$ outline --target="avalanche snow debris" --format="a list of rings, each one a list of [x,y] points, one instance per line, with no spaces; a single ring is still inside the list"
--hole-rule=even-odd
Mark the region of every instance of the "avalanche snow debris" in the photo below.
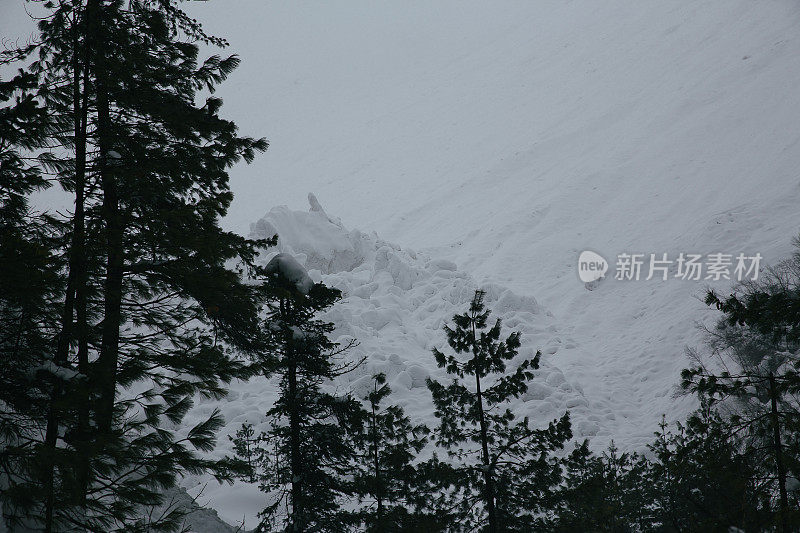
[[[485,290],[487,307],[506,324],[506,332],[521,331],[524,345],[519,358],[528,358],[541,348],[542,361],[528,392],[510,406],[519,417],[529,416],[535,424],[544,425],[570,408],[576,439],[598,435],[597,448],[604,446],[618,430],[604,398],[585,398],[580,385],[557,367],[565,343],[580,351],[569,335],[561,331],[550,314],[543,310],[533,297],[518,294],[496,283],[478,283],[451,261],[432,258],[423,253],[410,254],[398,246],[362,232],[345,228],[339,220],[329,216],[314,196],[309,195],[310,211],[303,212],[277,206],[251,227],[255,237],[279,235],[278,247],[261,258],[269,272],[279,272],[307,289],[312,284],[307,269],[316,268],[322,283],[340,288],[346,296],[321,317],[335,324],[333,338],[343,344],[354,338],[360,343],[346,355],[354,360],[366,357],[366,363],[330,384],[331,390],[348,391],[361,398],[370,390],[373,374],[384,372],[393,391],[389,401],[402,405],[416,421],[434,425],[432,400],[424,382],[428,378],[447,379],[432,357],[431,348],[446,343],[442,325],[466,309],[477,287]],[[219,406],[227,422],[220,435],[232,434],[245,422],[253,424],[257,433],[268,428],[264,413],[273,405],[277,384],[261,377],[232,385],[235,393],[225,400],[198,400],[197,416]],[[255,516],[261,507],[243,502],[260,502],[257,485],[237,482],[233,490],[217,486],[204,477],[186,479],[185,486],[209,484],[203,495],[229,522],[240,521],[245,513],[248,526],[255,523]],[[230,441],[219,439],[216,455],[232,454]]]

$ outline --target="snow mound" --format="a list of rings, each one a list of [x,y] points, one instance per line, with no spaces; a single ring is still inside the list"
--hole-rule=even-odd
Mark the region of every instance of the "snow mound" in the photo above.
[[[430,349],[447,346],[442,327],[455,314],[465,311],[477,287],[486,291],[486,303],[494,316],[503,320],[505,332],[521,331],[523,344],[518,359],[531,358],[538,349],[542,352],[541,365],[528,392],[510,406],[519,417],[529,416],[534,423],[542,426],[569,410],[573,419],[575,438],[593,437],[600,448],[619,432],[609,399],[586,397],[580,383],[569,378],[558,365],[565,352],[580,350],[573,338],[560,332],[551,313],[542,308],[532,296],[520,295],[496,283],[478,283],[467,273],[458,269],[456,263],[401,248],[372,235],[345,228],[339,221],[328,216],[312,195],[310,212],[293,211],[285,207],[274,208],[252,227],[254,236],[270,236],[268,232],[279,231],[279,248],[260,259],[275,270],[299,276],[307,271],[308,279],[341,289],[343,298],[322,317],[337,326],[332,336],[342,342],[354,338],[360,343],[348,353],[352,359],[367,358],[364,365],[331,385],[332,389],[362,397],[368,392],[373,373],[384,372],[392,389],[391,402],[401,405],[416,420],[435,426],[432,402],[424,381],[429,377],[446,381],[447,375],[436,366]],[[226,426],[220,433],[217,456],[233,453],[226,435],[233,435],[243,422],[254,424],[257,432],[267,429],[265,414],[275,400],[276,384],[261,377],[245,383],[235,383],[225,401],[199,400],[191,416],[205,416],[218,406],[225,416]],[[256,513],[266,504],[256,485],[237,482],[234,487],[220,486],[205,477],[187,478],[184,484],[192,492],[205,487],[201,503],[209,503],[230,523],[245,521],[246,529],[256,525]]]
[[[292,283],[300,293],[307,295],[314,283],[309,276],[305,268],[291,255],[287,253],[277,253],[268,263],[263,272],[269,276],[281,277]]]
[[[277,249],[281,252],[299,256],[309,269],[317,269],[324,273],[352,270],[364,262],[366,253],[374,239],[356,230],[349,232],[345,230],[340,220],[328,216],[312,193],[308,197],[311,208],[309,212],[299,212],[291,211],[285,206],[275,207],[263,218],[251,226],[251,235],[255,238],[269,238],[277,234],[279,238]]]

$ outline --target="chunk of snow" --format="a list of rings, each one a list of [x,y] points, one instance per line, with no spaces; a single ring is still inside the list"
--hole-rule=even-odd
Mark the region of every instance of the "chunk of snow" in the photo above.
[[[296,289],[303,294],[308,294],[311,288],[314,284],[306,270],[291,254],[280,253],[271,259],[265,268],[265,273],[268,275],[282,277],[295,285]]]
[[[373,247],[373,239],[357,230],[349,231],[344,227],[339,219],[329,216],[324,210],[315,196],[309,192],[308,198],[311,209],[307,212],[290,210],[287,206],[274,207],[261,219],[250,226],[251,236],[258,238],[270,238],[277,234],[278,238],[277,248],[279,252],[295,254],[308,269],[316,269],[325,274],[352,270],[363,264],[369,249]]]
[[[431,271],[437,271],[441,270],[448,271],[457,271],[457,265],[452,261],[447,260],[443,259],[436,259],[431,261],[429,267]]]
[[[399,372],[393,383],[394,386],[393,389],[399,389],[410,390],[413,386],[413,380],[412,376],[406,370]]]
[[[49,361],[37,367],[36,366],[34,373],[43,372],[48,373],[65,381],[67,381],[78,378],[84,378],[85,376],[74,370],[61,366],[57,365],[51,361]]]
[[[426,386],[426,380],[429,376],[429,372],[423,367],[419,365],[410,365],[407,370],[412,379],[412,388],[418,388]]]

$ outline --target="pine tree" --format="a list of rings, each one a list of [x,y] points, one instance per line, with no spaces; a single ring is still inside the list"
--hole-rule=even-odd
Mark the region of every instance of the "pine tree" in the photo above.
[[[30,444],[44,460],[32,480],[10,479],[13,491],[37,486],[43,493],[29,519],[46,531],[71,529],[112,531],[134,527],[176,528],[180,518],[175,512],[152,521],[145,509],[160,506],[164,489],[172,486],[180,473],[211,470],[221,477],[229,477],[228,465],[203,459],[196,452],[209,450],[221,421],[218,413],[181,435],[164,429],[165,422],[179,423],[192,404],[193,396],[221,397],[229,380],[252,372],[240,354],[258,349],[258,291],[242,282],[266,241],[251,241],[221,230],[218,224],[231,202],[227,168],[241,158],[249,161],[267,142],[238,136],[235,125],[219,117],[220,100],[211,96],[197,106],[198,90],[212,90],[238,63],[238,59],[213,56],[198,65],[198,43],[225,45],[224,41],[210,37],[171,0],[62,0],[44,3],[50,13],[39,22],[40,35],[33,44],[10,54],[36,83],[33,99],[43,105],[49,121],[46,133],[24,149],[46,151],[38,158],[51,177],[75,199],[73,214],[58,220],[61,233],[51,254],[61,259],[64,287],[56,298],[59,314],[55,327],[57,343],[47,353],[49,373],[59,379],[49,379],[42,441]]]
[[[417,455],[425,447],[430,430],[423,424],[414,425],[399,405],[384,407],[380,404],[392,393],[384,374],[380,373],[373,376],[373,386],[364,399],[368,403],[364,414],[363,431],[356,435],[355,443],[359,452],[355,465],[354,490],[362,506],[358,514],[368,532],[435,531],[435,517],[414,508],[414,502],[419,496],[420,473],[414,464]]]
[[[320,283],[313,283],[303,267],[289,254],[277,254],[261,272],[266,277],[267,316],[265,331],[269,347],[258,360],[265,375],[279,379],[279,397],[267,414],[272,424],[264,439],[266,446],[277,446],[279,459],[275,476],[263,476],[262,488],[272,499],[262,513],[263,519],[257,531],[272,531],[278,528],[293,532],[318,531],[343,531],[353,518],[340,508],[344,499],[353,493],[350,467],[354,457],[353,435],[357,431],[362,410],[358,402],[348,396],[339,396],[326,392],[325,386],[338,376],[350,371],[362,362],[343,361],[341,355],[355,343],[340,345],[328,339],[334,325],[318,318],[318,314],[333,305],[341,296],[340,291]]]
[[[759,472],[759,460],[752,447],[737,432],[732,432],[724,418],[706,403],[684,423],[678,423],[674,433],[663,419],[654,442],[649,446],[653,456],[641,484],[651,496],[652,517],[648,529],[658,531],[715,531],[726,532],[734,528],[745,531],[765,531],[773,518],[770,508],[770,483],[762,478]]]
[[[255,434],[255,430],[252,424],[247,423],[243,423],[239,430],[237,430],[235,436],[228,436],[234,447],[235,457],[241,461],[243,473],[239,477],[247,482],[254,483],[258,481],[257,475],[265,455],[264,450],[259,445],[263,437]]]
[[[707,294],[706,303],[715,306],[725,314],[714,329],[707,331],[707,351],[689,350],[696,364],[682,373],[684,389],[697,395],[712,406],[719,404],[729,431],[744,434],[753,442],[748,445],[758,456],[758,461],[763,469],[761,475],[770,480],[775,494],[776,505],[775,524],[782,532],[800,527],[800,499],[788,490],[788,477],[800,477],[800,440],[797,435],[800,428],[800,331],[797,327],[800,319],[800,253],[765,274],[759,281],[740,284],[728,298],[722,298],[712,291]]]
[[[644,458],[634,453],[620,453],[613,442],[604,453],[597,457],[589,450],[588,441],[584,441],[563,459],[564,477],[563,484],[557,495],[557,504],[554,509],[555,516],[547,530],[557,532],[586,531],[622,532],[647,531],[651,523],[648,512],[651,507],[650,492],[644,479],[648,464]]]
[[[34,74],[20,72],[7,81],[0,80],[0,111],[0,407],[0,502],[11,527],[26,527],[38,510],[38,503],[43,497],[40,484],[36,483],[43,465],[56,462],[67,463],[70,458],[44,453],[37,440],[44,427],[51,387],[61,381],[61,376],[50,364],[51,347],[57,324],[56,302],[62,287],[59,256],[52,251],[57,245],[58,227],[52,218],[30,211],[28,195],[48,186],[40,164],[29,157],[30,151],[42,143],[50,126],[49,116],[35,96],[38,80]],[[0,64],[4,64],[17,56],[6,51]]]
[[[503,531],[529,531],[535,528],[542,504],[559,480],[560,469],[551,452],[561,448],[572,435],[568,413],[543,429],[533,429],[527,416],[520,420],[506,407],[509,401],[524,393],[539,363],[540,354],[517,363],[514,371],[507,374],[507,364],[516,358],[520,344],[520,334],[516,332],[501,340],[501,323],[499,318],[492,327],[488,326],[489,311],[484,306],[484,291],[477,290],[468,311],[453,317],[455,327],[445,326],[448,343],[456,355],[447,355],[437,349],[432,350],[437,364],[454,377],[448,386],[429,379],[428,386],[432,395],[439,426],[436,430],[437,443],[461,463],[457,466],[461,479],[460,517],[466,527],[479,528],[492,533]]]
[[[606,503],[606,487],[602,460],[591,452],[588,447],[588,441],[584,441],[581,445],[577,446],[563,461],[564,474],[563,487],[559,492],[559,505],[552,512],[557,516],[553,519],[554,525],[550,528],[554,531],[599,531],[607,518],[609,509]]]

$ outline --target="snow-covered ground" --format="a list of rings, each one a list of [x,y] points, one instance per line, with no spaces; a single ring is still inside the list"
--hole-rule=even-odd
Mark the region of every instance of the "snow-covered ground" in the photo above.
[[[688,364],[682,351],[701,342],[695,323],[715,318],[698,299],[709,285],[725,290],[726,281],[603,281],[590,291],[577,278],[576,263],[579,252],[591,248],[612,262],[618,253],[760,253],[771,263],[791,252],[790,240],[800,229],[800,4],[793,0],[555,0],[480,2],[474,0],[306,2],[265,2],[261,0],[217,0],[186,4],[210,31],[227,37],[243,64],[220,90],[227,112],[245,133],[269,137],[272,148],[251,166],[235,167],[232,183],[236,197],[226,226],[244,233],[276,204],[265,220],[282,233],[282,244],[305,256],[312,274],[343,289],[347,298],[330,313],[343,333],[357,337],[373,368],[388,371],[399,400],[421,420],[432,411],[420,378],[436,371],[428,350],[441,341],[440,323],[462,308],[476,285],[489,287],[490,303],[510,327],[524,330],[527,349],[544,351],[543,366],[532,392],[515,407],[543,422],[570,408],[578,435],[590,436],[599,448],[613,437],[622,448],[642,448],[662,415],[678,420],[694,407],[691,399],[674,396],[679,370]],[[236,386],[225,406],[229,434],[245,420],[261,424],[273,393],[268,383],[258,380]],[[251,486],[218,487],[211,482],[202,495],[231,523],[247,518],[249,528],[264,498]],[[305,212],[306,193],[314,191],[328,212],[341,218],[348,231],[318,210]],[[2,1],[0,31],[6,36],[13,13]],[[359,387],[357,376],[340,386]],[[219,454],[230,449],[222,436]],[[203,480],[189,479],[194,491]]]

